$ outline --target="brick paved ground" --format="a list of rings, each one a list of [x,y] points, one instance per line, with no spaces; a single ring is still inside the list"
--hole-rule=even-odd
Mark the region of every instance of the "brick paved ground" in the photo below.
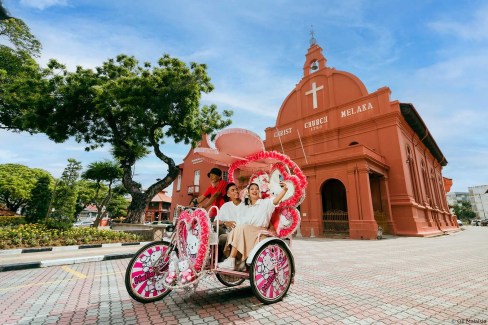
[[[238,288],[225,288],[213,277],[207,277],[190,298],[185,298],[173,292],[161,301],[144,305],[134,301],[128,296],[123,281],[128,259],[71,265],[0,273],[0,324],[237,324],[465,324],[478,321],[488,324],[488,227],[467,227],[467,230],[452,235],[432,238],[390,238],[379,241],[364,241],[311,239],[294,241],[293,248],[298,271],[294,284],[283,301],[272,305],[263,305],[254,297],[248,281]]]

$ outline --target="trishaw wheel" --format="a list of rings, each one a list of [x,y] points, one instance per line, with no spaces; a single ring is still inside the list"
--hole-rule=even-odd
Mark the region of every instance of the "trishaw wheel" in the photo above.
[[[170,247],[168,243],[162,241],[158,241],[146,245],[139,250],[130,261],[126,271],[125,280],[126,289],[131,297],[137,301],[143,303],[153,302],[164,298],[171,290],[165,288],[163,284],[165,280],[164,275],[168,268],[170,251]]]
[[[277,241],[272,241],[260,248],[255,256],[250,268],[250,276],[251,288],[258,299],[265,304],[270,304],[280,301],[286,294],[291,284],[292,279],[293,267],[289,251],[285,248],[285,244]]]
[[[228,287],[232,287],[237,286],[241,284],[246,280],[242,278],[237,276],[234,276],[226,274],[216,273],[216,276],[219,281],[223,284]]]

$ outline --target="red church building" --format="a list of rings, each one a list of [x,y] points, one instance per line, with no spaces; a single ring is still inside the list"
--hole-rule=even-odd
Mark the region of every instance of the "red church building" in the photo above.
[[[455,218],[450,214],[445,194],[442,167],[448,163],[413,104],[390,100],[390,88],[384,87],[370,94],[363,83],[353,74],[328,67],[321,48],[313,41],[306,55],[302,78],[286,98],[279,111],[275,125],[266,129],[264,142],[266,150],[282,152],[298,164],[307,177],[308,183],[305,201],[299,206],[302,215],[301,232],[302,236],[325,236],[329,233],[346,232],[353,239],[376,239],[379,226],[386,233],[409,236],[427,236],[458,230]],[[190,191],[197,184],[205,189],[209,182],[200,184],[199,175],[205,175],[212,166],[190,150],[180,167],[182,173],[173,186],[173,203],[178,204],[188,204]],[[210,146],[205,137],[202,146]]]

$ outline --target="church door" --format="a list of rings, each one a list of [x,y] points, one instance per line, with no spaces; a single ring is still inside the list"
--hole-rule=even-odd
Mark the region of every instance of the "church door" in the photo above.
[[[346,189],[342,182],[336,179],[328,179],[323,185],[321,191],[323,218],[323,229],[324,233],[349,233],[349,225],[347,207]]]
[[[378,225],[383,228],[383,233],[390,233],[388,226],[388,218],[387,214],[384,209],[383,194],[381,188],[381,183],[384,179],[382,175],[374,173],[369,175],[370,188],[371,192],[372,205],[374,213],[374,217]]]

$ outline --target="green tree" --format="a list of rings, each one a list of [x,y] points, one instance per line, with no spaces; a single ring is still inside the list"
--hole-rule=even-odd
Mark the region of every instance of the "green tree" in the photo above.
[[[77,202],[75,214],[77,215],[85,208],[92,203],[92,198],[95,197],[96,190],[96,186],[97,186],[95,182],[88,180],[87,180],[82,179],[78,181],[77,186],[78,190],[77,197]]]
[[[107,144],[112,146],[113,153],[124,172],[122,182],[132,198],[128,215],[129,220],[134,223],[142,223],[144,219],[144,210],[154,195],[170,185],[180,172],[172,158],[162,152],[166,140],[172,138],[176,143],[195,144],[201,139],[202,132],[208,134],[230,125],[232,112],[224,109],[222,117],[215,105],[200,107],[201,93],[209,93],[213,89],[204,64],[192,63],[188,66],[180,60],[164,55],[154,67],[149,63],[140,64],[134,57],[120,55],[115,59],[110,59],[94,71],[78,67],[75,72],[69,72],[52,60],[48,69],[51,69],[50,84],[54,89],[50,96],[55,99],[52,107],[42,105],[30,111],[37,116],[28,120],[38,122],[36,127],[58,143],[72,137],[87,144],[87,151]],[[137,160],[148,155],[152,151],[167,167],[167,175],[144,190],[133,178],[132,169]]]
[[[475,218],[476,214],[472,209],[471,203],[469,201],[463,200],[460,205],[456,205],[453,207],[454,211],[454,213],[457,217],[458,219],[463,220],[469,221]]]
[[[52,178],[45,176],[41,176],[38,180],[35,186],[31,192],[31,197],[26,207],[25,213],[26,217],[26,221],[32,223],[37,223],[43,221],[47,217],[50,201],[52,197],[52,189],[51,191]]]
[[[0,164],[0,203],[4,204],[9,210],[15,212],[20,208],[24,208],[30,201],[32,192],[37,183],[39,178],[44,177],[52,178],[52,176],[45,170],[35,168],[31,168],[18,164]]]
[[[37,39],[31,32],[29,27],[20,19],[9,16],[6,11],[0,3],[0,39],[5,39],[11,44],[12,44],[15,50],[24,52],[32,56],[39,56],[42,48],[41,43]]]
[[[33,110],[38,110],[47,105],[52,106],[52,102],[56,100],[54,96],[53,85],[59,78],[47,77],[54,69],[41,69],[34,58],[39,56],[42,48],[41,44],[31,32],[28,26],[21,20],[10,16],[0,2],[0,128],[16,131],[27,131],[32,133],[36,132],[35,123],[30,122],[32,118],[29,113]]]
[[[122,195],[116,194],[115,193],[112,199],[109,203],[107,209],[110,214],[113,218],[126,217],[128,208],[130,203],[129,200]]]
[[[101,220],[106,212],[107,207],[113,195],[112,188],[116,182],[120,181],[123,175],[123,171],[119,166],[119,164],[111,161],[98,161],[90,164],[85,172],[82,173],[82,178],[94,181],[95,183],[95,194],[90,201],[97,207],[97,216],[94,222],[94,226],[98,227]],[[107,191],[102,191],[106,187]]]
[[[7,11],[3,6],[2,1],[0,0],[0,21],[11,18]]]
[[[36,112],[49,111],[46,107],[52,107],[57,99],[54,92],[55,84],[60,78],[56,77],[48,77],[55,69],[55,63],[51,63],[51,68],[41,69],[35,60],[24,52],[16,52],[7,47],[0,45],[0,128],[15,131],[26,131],[33,133],[38,131],[36,125],[43,122],[33,120],[38,117]]]
[[[71,224],[74,219],[76,208],[76,202],[78,189],[77,182],[80,172],[82,168],[81,163],[74,159],[70,158],[67,166],[64,170],[62,176],[57,182],[54,191],[51,207],[51,217],[60,222],[65,221]]]
[[[0,44],[0,128],[16,131],[27,131],[33,133],[37,131],[35,128],[36,123],[31,123],[31,112],[37,110],[42,110],[42,107],[48,106],[52,107],[55,100],[53,89],[55,82],[60,78],[48,78],[55,66],[50,69],[42,69],[29,53],[23,50],[17,50]],[[11,29],[5,28],[6,21],[0,22],[0,33],[5,33]]]

